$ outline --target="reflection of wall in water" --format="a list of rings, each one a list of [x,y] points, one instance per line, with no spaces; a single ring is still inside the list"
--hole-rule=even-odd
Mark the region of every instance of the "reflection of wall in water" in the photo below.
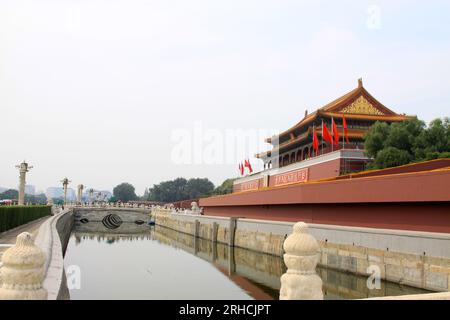
[[[283,261],[278,257],[260,253],[240,248],[235,248],[219,243],[213,243],[212,241],[196,238],[190,235],[157,225],[155,228],[154,238],[167,243],[191,253],[203,259],[212,263],[222,270],[227,270],[229,275],[234,274],[241,275],[256,282],[264,285],[270,288],[278,290],[280,286],[280,277],[285,271],[285,267]]]
[[[353,274],[346,273],[330,269],[325,269],[320,267],[316,269],[324,284],[324,292],[328,299],[360,299],[372,297],[393,296],[408,294],[416,294],[427,293],[426,290],[399,285],[394,283],[381,281],[381,289],[369,290],[367,286],[367,278],[362,276],[356,276]]]
[[[265,286],[270,289],[279,290],[281,285],[280,278],[286,271],[286,266],[281,258],[273,255],[265,254],[241,248],[231,248],[226,245],[219,243],[214,244],[212,241],[196,238],[190,235],[157,225],[155,228],[154,238],[165,241],[171,245],[179,248],[196,255],[212,263],[220,269],[228,270],[228,275],[237,274],[252,280],[256,283]],[[367,277],[359,276],[345,272],[317,267],[317,271],[319,275],[323,280],[325,299],[357,299],[380,296],[406,294],[398,284],[381,281],[381,290],[369,290],[367,286]],[[405,287],[407,293],[424,293],[426,291],[409,287]],[[233,257],[229,259],[230,251]]]
[[[197,256],[211,263],[219,270],[228,276],[233,281],[242,286],[243,278],[248,278],[257,288],[254,290],[259,290],[268,294],[267,299],[273,298],[277,299],[278,291],[280,287],[280,277],[287,271],[283,261],[280,257],[235,247],[235,248],[208,240],[197,238],[191,235],[160,226],[150,227],[146,225],[137,225],[133,223],[124,223],[117,229],[112,230],[105,228],[101,222],[89,223],[75,226],[74,233],[77,244],[84,238],[95,239],[110,242],[133,241],[147,239],[157,241],[162,244],[177,248]],[[398,294],[403,293],[401,287],[395,284],[382,282],[382,290],[368,290],[366,283],[366,277],[318,267],[317,271],[324,284],[325,299],[354,299]],[[248,286],[244,289],[255,298],[259,292],[250,292]],[[412,294],[415,289],[408,287],[407,292]],[[417,293],[423,293],[423,290],[417,289]]]

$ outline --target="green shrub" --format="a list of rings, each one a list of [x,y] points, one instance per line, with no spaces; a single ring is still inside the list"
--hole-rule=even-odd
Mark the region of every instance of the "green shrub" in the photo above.
[[[0,232],[8,230],[35,220],[43,217],[51,215],[51,207],[42,205],[43,206],[0,206]]]

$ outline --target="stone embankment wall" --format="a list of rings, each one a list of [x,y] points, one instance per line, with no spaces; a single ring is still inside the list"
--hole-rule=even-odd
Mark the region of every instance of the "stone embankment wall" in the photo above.
[[[147,222],[150,217],[150,209],[138,208],[130,208],[108,207],[104,208],[86,207],[74,207],[75,217],[77,221],[83,218],[87,219],[91,222],[100,222],[106,215],[114,214],[120,217],[123,222],[129,222],[133,223],[138,220],[141,220]]]
[[[382,279],[419,288],[437,291],[450,291],[450,234],[351,227],[336,226],[317,224],[309,224],[310,233],[319,241],[321,249],[319,266],[367,276],[369,267],[378,266]],[[283,241],[292,231],[293,223],[225,217],[200,216],[171,214],[169,209],[158,209],[152,211],[156,224],[205,239],[224,244],[279,256],[283,255]]]
[[[156,225],[153,237],[161,242],[181,249],[213,264],[222,272],[241,285],[246,283],[245,279],[250,279],[256,283],[262,284],[266,287],[278,291],[281,287],[280,278],[286,271],[282,258],[275,256],[237,247],[230,247],[226,245],[199,238],[164,227]],[[389,296],[396,296],[403,294],[402,287],[390,282],[381,282],[381,289],[371,290],[367,287],[367,276],[354,276],[353,274],[332,269],[319,267],[316,271],[324,281],[323,292],[330,296],[341,297],[348,299],[359,299]],[[247,288],[243,286],[246,291],[255,298],[262,299],[271,299],[276,296],[269,296],[262,290],[255,291],[255,287]],[[422,293],[421,289],[417,289],[417,294]],[[408,292],[414,292],[410,287]]]
[[[45,276],[43,284],[48,293],[48,300],[56,300],[71,299],[68,291],[63,259],[70,236],[74,221],[73,214],[73,209],[70,208],[51,217],[42,224],[37,235],[35,242],[44,252],[46,256],[45,269]]]

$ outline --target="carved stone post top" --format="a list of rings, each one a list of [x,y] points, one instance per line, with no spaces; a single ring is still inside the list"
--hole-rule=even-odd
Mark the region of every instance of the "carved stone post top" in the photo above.
[[[299,222],[294,225],[292,234],[287,237],[283,245],[285,253],[283,258],[287,268],[286,273],[281,276],[280,300],[288,300],[323,299],[322,285],[323,285],[321,278],[317,274],[315,270],[318,261],[320,248],[318,242],[309,232],[308,225],[303,222]]]
[[[43,265],[45,261],[45,254],[39,247],[35,245],[31,234],[27,232],[23,232],[17,236],[16,244],[12,247],[5,251],[2,257],[2,261],[4,266],[16,266],[39,267]]]
[[[34,167],[30,165],[24,160],[21,164],[15,166],[18,170],[19,168],[21,172],[28,172],[30,168],[31,169]]]
[[[306,256],[318,254],[320,247],[316,239],[309,233],[309,229],[307,224],[303,222],[299,222],[294,225],[292,234],[288,236],[284,242],[283,247],[286,254],[298,256]]]
[[[45,253],[39,247],[35,245],[31,234],[27,232],[17,235],[17,240],[15,245],[4,252],[2,259],[3,264],[1,272],[2,276],[2,282],[0,288],[0,300],[14,300],[33,299],[40,300],[47,299],[47,292],[42,286],[44,275]]]

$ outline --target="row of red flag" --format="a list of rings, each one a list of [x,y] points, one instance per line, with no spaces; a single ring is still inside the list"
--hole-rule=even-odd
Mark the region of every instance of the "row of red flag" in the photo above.
[[[322,132],[322,139],[330,144],[334,146],[334,145],[339,146],[339,138],[340,140],[339,133],[333,117],[331,126],[332,128],[332,135],[323,121],[321,126]],[[245,169],[248,168],[250,175],[253,171],[253,170],[249,160],[247,158],[243,163],[239,163],[239,171],[241,175],[245,175]],[[319,153],[319,142],[315,128],[313,126],[313,148],[317,156]],[[343,135],[347,143],[349,143],[348,134],[348,129],[345,117],[343,114],[342,119]]]
[[[339,145],[339,133],[333,117],[332,120],[332,130],[333,134],[330,133],[325,123],[322,120],[322,139],[332,145]],[[313,148],[317,156],[319,149],[319,143],[316,130],[313,127]],[[348,129],[345,117],[343,114],[342,119],[342,125],[345,138],[347,142],[348,143],[349,143],[348,134]]]
[[[254,171],[253,170],[250,161],[248,159],[243,161],[245,162],[243,163],[239,163],[239,171],[241,175],[244,175],[245,171],[245,167],[246,168],[248,169],[250,174]]]

